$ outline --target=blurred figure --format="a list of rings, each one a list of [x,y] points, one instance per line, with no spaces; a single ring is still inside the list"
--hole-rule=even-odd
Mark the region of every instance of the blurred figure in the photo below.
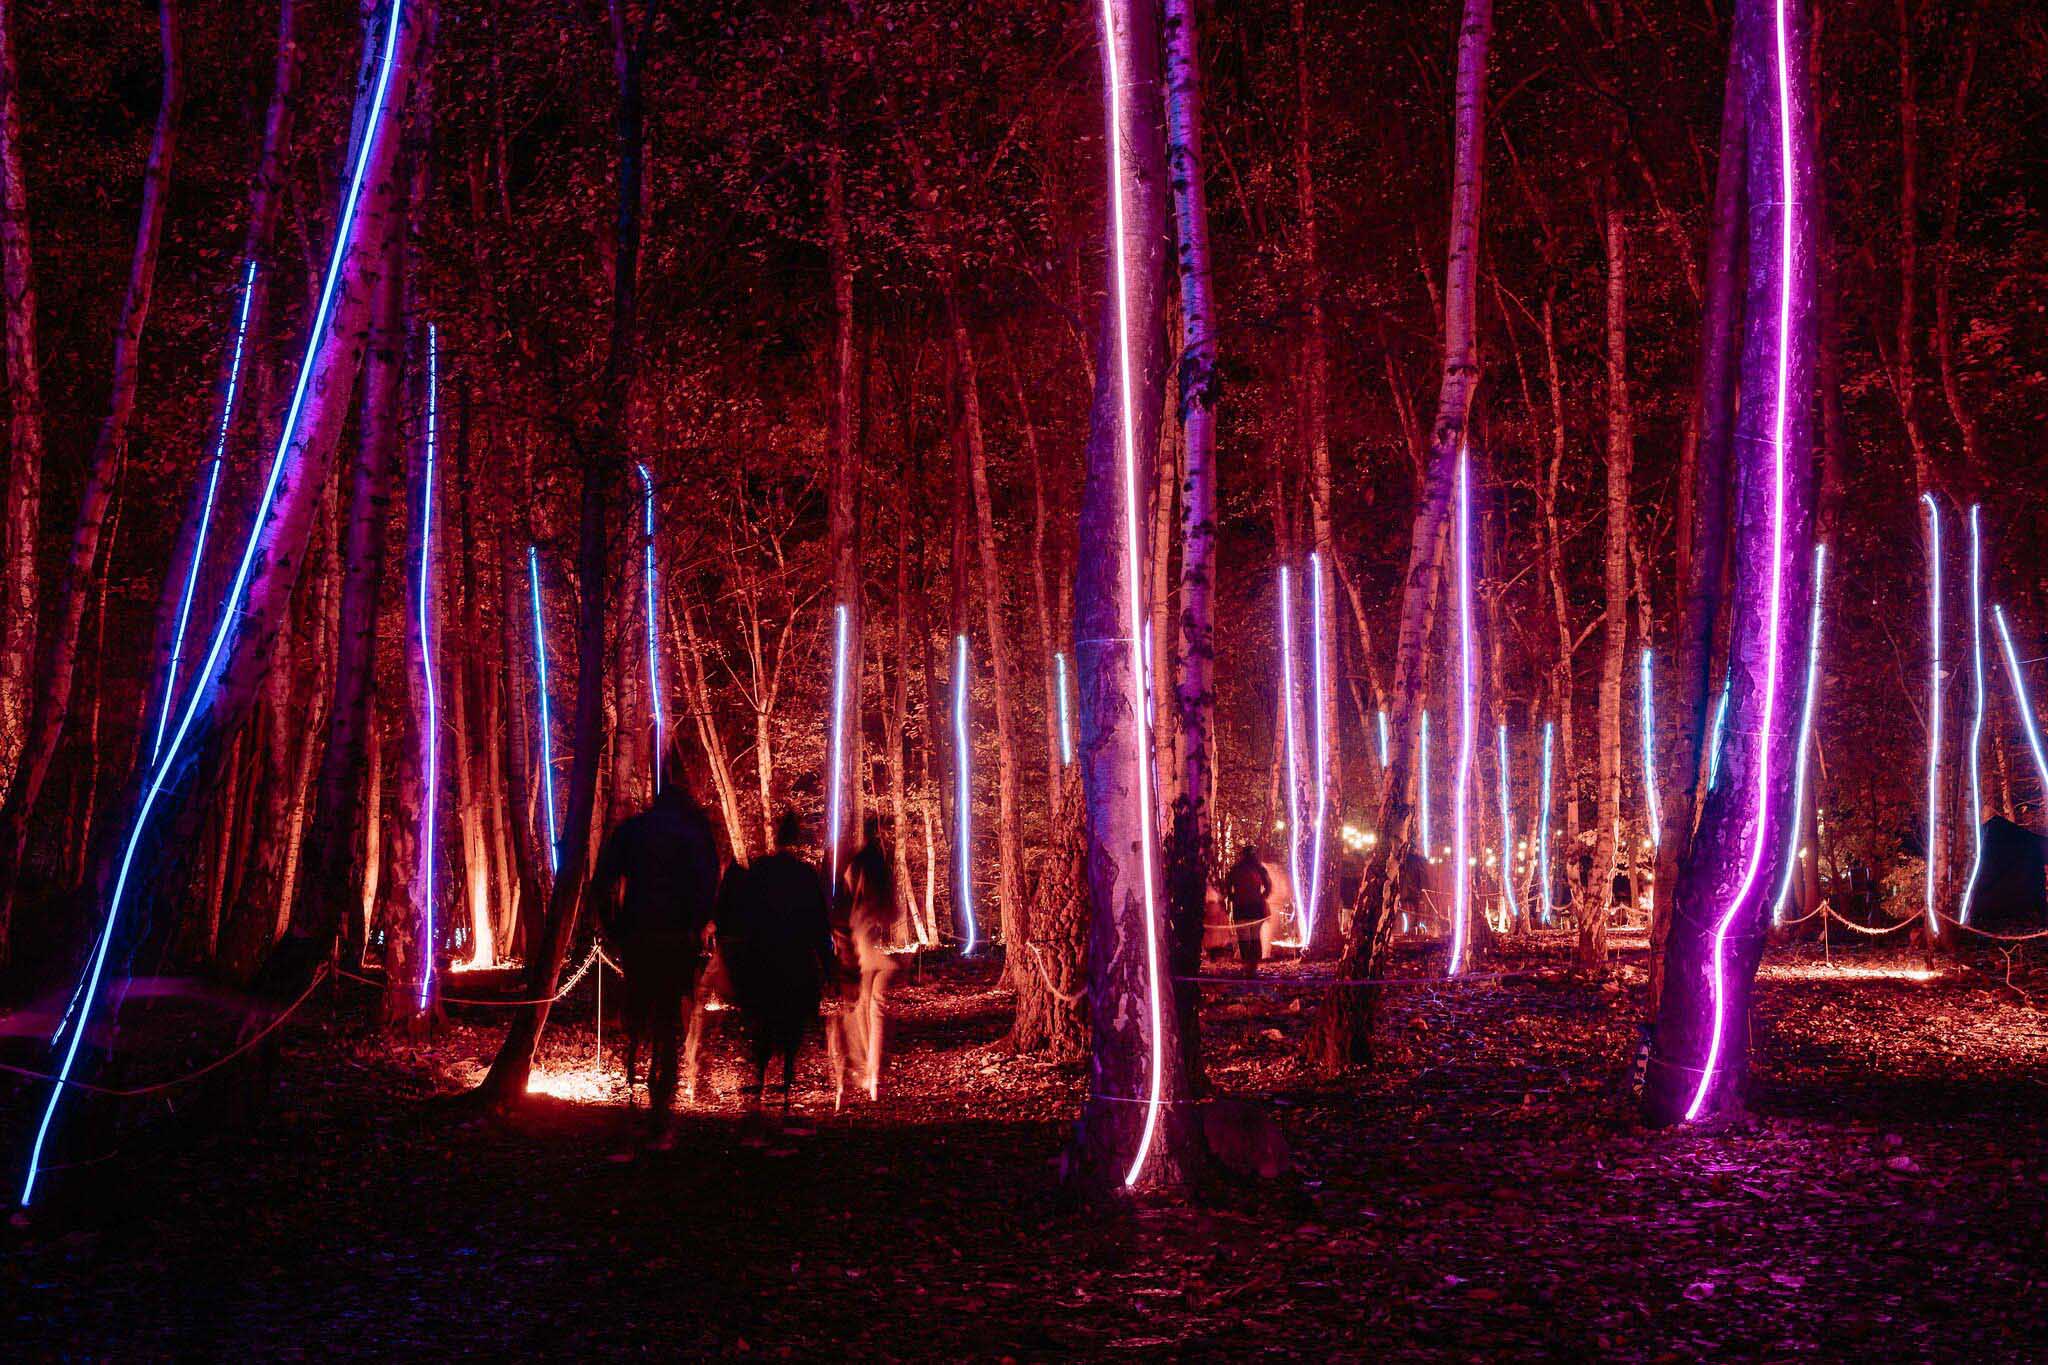
[[[689,790],[678,764],[648,810],[621,822],[604,841],[593,869],[590,892],[605,937],[617,946],[625,978],[626,1016],[635,1049],[643,1038],[650,1048],[648,1081],[651,1135],[656,1148],[671,1146],[671,1108],[678,1080],[678,1034],[684,998],[693,995],[704,956],[704,931],[712,916],[720,877],[711,820]],[[629,1088],[633,1065],[629,1054]]]
[[[870,814],[864,822],[862,846],[842,867],[833,905],[832,934],[839,970],[840,1009],[827,1036],[832,1052],[836,1108],[840,1102],[848,1069],[856,1070],[870,1100],[877,1098],[882,1049],[882,1008],[886,984],[895,967],[886,945],[896,900],[891,861],[880,840],[878,818]]]
[[[1269,913],[1269,901],[1273,887],[1272,880],[1260,858],[1256,845],[1246,844],[1227,875],[1226,886],[1232,921],[1236,928],[1238,953],[1243,976],[1251,977],[1256,975],[1263,953],[1261,930]]]
[[[797,816],[786,811],[776,822],[776,849],[744,869],[734,868],[719,891],[716,921],[720,950],[748,1031],[755,1081],[749,1090],[752,1108],[760,1108],[768,1064],[777,1054],[783,1059],[783,1112],[787,1115],[796,1062],[805,1033],[816,1018],[825,985],[831,980],[835,966],[829,910],[821,871],[801,852],[802,832]]]

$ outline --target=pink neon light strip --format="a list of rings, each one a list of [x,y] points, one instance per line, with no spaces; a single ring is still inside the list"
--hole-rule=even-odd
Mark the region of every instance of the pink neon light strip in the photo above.
[[[1712,1018],[1709,1048],[1696,1090],[1684,1117],[1688,1123],[1698,1118],[1717,1073],[1727,1022],[1724,954],[1727,935],[1754,888],[1763,863],[1769,801],[1770,751],[1777,702],[1782,605],[1786,473],[1785,428],[1790,396],[1789,355],[1794,264],[1793,217],[1796,202],[1791,137],[1792,103],[1789,85],[1785,0],[1776,0],[1774,21],[1779,99],[1779,135],[1781,159],[1781,269],[1773,426],[1772,545],[1767,615],[1764,701],[1759,736],[1754,822],[1750,850],[1743,877],[1714,928],[1711,954]]]
[[[1986,705],[1982,639],[1981,554],[1980,507],[1974,503],[1969,510],[1971,541],[1970,568],[1971,572],[1972,654],[1975,705],[1970,740],[1971,823],[1974,840],[1973,859],[1958,911],[1959,920],[1967,926],[1971,911],[1971,901],[1983,866],[1983,803],[1981,761],[1981,741]]]
[[[1329,749],[1325,720],[1327,679],[1327,652],[1325,647],[1323,577],[1319,555],[1311,552],[1309,559],[1313,621],[1312,637],[1315,653],[1313,664],[1315,719],[1316,801],[1309,887],[1301,928],[1303,951],[1307,950],[1312,938],[1314,918],[1320,904],[1327,822]]]
[[[1125,515],[1127,602],[1134,654],[1144,616],[1140,551],[1140,487],[1132,394],[1128,278],[1123,179],[1121,74],[1117,51],[1114,0],[1102,0],[1109,114],[1110,181],[1115,265],[1119,387]],[[1138,1145],[1124,1184],[1136,1185],[1155,1137],[1162,1107],[1164,1075],[1163,1016],[1159,979],[1156,895],[1154,883],[1154,828],[1150,784],[1151,746],[1144,722],[1146,711],[1146,685],[1134,658],[1131,674],[1131,700],[1146,948],[1151,1058],[1146,1116]]]
[[[1463,971],[1468,932],[1470,865],[1467,805],[1475,723],[1471,587],[1470,577],[1468,452],[1461,439],[1457,467],[1456,546],[1458,574],[1458,623],[1460,646],[1460,730],[1455,785],[1452,941],[1447,973],[1454,976]]]
[[[1939,933],[1935,903],[1939,796],[1939,773],[1942,742],[1942,708],[1941,675],[1942,666],[1941,555],[1938,505],[1931,493],[1923,493],[1920,500],[1927,506],[1930,535],[1931,566],[1930,615],[1931,620],[1930,715],[1931,722],[1927,776],[1927,835],[1925,885],[1925,916],[1930,939]]]
[[[437,332],[430,321],[427,333],[428,378],[423,487],[420,576],[417,606],[422,651],[421,662],[425,704],[424,724],[426,775],[420,834],[423,897],[422,964],[419,999],[421,1010],[427,1009],[433,984],[435,960],[435,921],[434,908],[438,781],[438,713],[431,614],[433,488],[435,476],[437,423]]]
[[[842,806],[844,701],[848,644],[847,639],[848,615],[846,604],[842,603],[835,606],[835,644],[834,681],[831,718],[830,791],[828,802],[828,857],[832,886],[836,894]]]
[[[1287,771],[1287,822],[1286,836],[1289,864],[1290,894],[1299,897],[1304,884],[1301,874],[1300,849],[1301,816],[1299,807],[1300,785],[1298,770],[1298,698],[1293,655],[1292,591],[1290,569],[1283,564],[1279,570],[1280,626],[1283,668],[1283,706]],[[1304,945],[1309,941],[1304,908],[1300,938]]]

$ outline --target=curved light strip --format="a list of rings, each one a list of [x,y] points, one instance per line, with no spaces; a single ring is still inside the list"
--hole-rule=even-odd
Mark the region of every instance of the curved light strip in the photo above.
[[[437,332],[431,321],[428,325],[428,378],[421,542],[417,612],[421,641],[425,707],[424,721],[426,776],[420,836],[424,916],[421,946],[423,963],[419,994],[420,1008],[427,1009],[433,983],[435,931],[434,895],[438,789],[438,700],[436,691],[431,613],[431,542],[437,430]]]
[[[1938,825],[1939,776],[1942,722],[1941,670],[1942,666],[1941,555],[1938,505],[1931,493],[1923,493],[1920,500],[1927,506],[1931,556],[1930,626],[1931,650],[1930,690],[1930,735],[1927,771],[1927,830],[1925,886],[1925,918],[1930,939],[1939,933],[1935,901]]]
[[[1309,557],[1312,607],[1314,622],[1312,637],[1314,648],[1313,675],[1315,710],[1315,816],[1308,899],[1302,925],[1302,944],[1305,952],[1311,942],[1314,918],[1320,906],[1328,800],[1329,745],[1325,720],[1327,689],[1327,652],[1325,643],[1322,569],[1319,556],[1312,552]]]
[[[1421,714],[1418,766],[1418,795],[1420,834],[1425,860],[1434,862],[1430,811],[1429,712],[1425,709]]]
[[[828,834],[827,845],[831,887],[836,895],[842,804],[844,733],[844,703],[848,642],[848,612],[845,603],[835,605],[835,640],[834,675],[830,737],[830,790],[828,798]]]
[[[1768,822],[1771,742],[1777,703],[1782,605],[1784,542],[1786,526],[1785,489],[1787,467],[1785,447],[1786,414],[1791,400],[1789,362],[1794,264],[1793,215],[1796,204],[1791,133],[1793,111],[1789,82],[1785,0],[1776,0],[1774,17],[1781,167],[1781,262],[1776,369],[1776,390],[1772,421],[1772,545],[1767,615],[1764,697],[1759,737],[1753,832],[1745,873],[1715,926],[1712,941],[1710,978],[1713,1004],[1709,1050],[1685,1118],[1689,1122],[1698,1117],[1716,1075],[1727,1019],[1723,956],[1727,935],[1753,888],[1762,866]]]
[[[1474,708],[1474,676],[1470,566],[1468,450],[1461,438],[1457,472],[1456,539],[1459,643],[1460,647],[1460,722],[1459,749],[1455,776],[1454,843],[1452,941],[1446,973],[1455,977],[1465,965],[1470,880],[1467,800],[1473,752]]]
[[[1140,485],[1133,404],[1123,171],[1121,70],[1117,52],[1114,0],[1101,0],[1109,109],[1110,195],[1113,222],[1121,438],[1123,471],[1127,601],[1132,643],[1136,645],[1140,621],[1144,620],[1139,532]],[[1152,810],[1150,742],[1143,723],[1145,686],[1137,668],[1132,669],[1133,738],[1140,838],[1139,856],[1144,906],[1151,1055],[1146,1116],[1134,1157],[1124,1180],[1127,1186],[1137,1183],[1157,1129],[1162,1106],[1164,1078],[1163,1014],[1159,977],[1157,915],[1153,860],[1155,831]]]
[[[57,1106],[66,1088],[99,984],[140,839],[185,738],[199,715],[206,693],[203,683],[220,661],[240,614],[240,603],[251,574],[262,529],[268,520],[291,446],[296,439],[312,367],[327,332],[332,305],[353,227],[363,181],[392,74],[404,0],[394,0],[364,133],[337,222],[336,243],[308,334],[307,349],[279,434],[268,476],[251,522],[249,536],[203,664],[197,675],[202,681],[193,690],[167,746],[157,756],[119,862],[105,918],[86,975],[78,1022],[66,1047],[33,1144],[20,1199],[22,1208],[30,1204],[40,1167],[40,1159]]]
[[[1377,722],[1380,760],[1383,770],[1389,765],[1389,723],[1387,710],[1381,707],[1377,713]]]
[[[972,816],[971,807],[971,748],[968,729],[967,704],[968,641],[965,633],[957,635],[953,684],[953,715],[956,779],[956,840],[961,899],[960,917],[965,929],[962,956],[972,956],[978,941],[972,895],[971,870]]]
[[[551,874],[559,873],[559,837],[556,820],[556,805],[553,776],[552,729],[550,709],[546,639],[538,578],[537,549],[529,544],[529,577],[533,614],[538,686],[540,746],[548,837],[548,855]]]
[[[1297,757],[1299,745],[1298,695],[1293,655],[1294,634],[1290,569],[1283,564],[1279,571],[1280,630],[1283,667],[1284,740],[1287,769],[1287,823],[1286,834],[1291,894],[1301,910],[1301,897],[1305,884],[1301,874],[1300,846],[1301,842],[1300,783]],[[1308,941],[1303,912],[1304,927],[1299,936],[1304,948]]]
[[[1519,917],[1519,911],[1512,883],[1513,836],[1507,770],[1508,759],[1506,726],[1501,722],[1497,730],[1498,746],[1497,770],[1502,838],[1500,868],[1500,878],[1510,927]]]
[[[1982,868],[1984,850],[1983,833],[1983,801],[1981,771],[1981,739],[1986,707],[1982,641],[1981,558],[1980,506],[1972,504],[1969,514],[1971,541],[1970,566],[1971,575],[1972,649],[1975,706],[1970,741],[1971,825],[1973,836],[1973,857],[1958,913],[1959,921],[1967,926],[1970,917],[1972,896]]]
[[[1071,766],[1074,758],[1071,735],[1067,659],[1064,652],[1056,652],[1055,656],[1057,675],[1058,707],[1058,730],[1062,766]]]
[[[1712,723],[1709,751],[1708,790],[1713,790],[1717,785],[1725,726],[1731,695],[1731,682],[1724,677],[1724,687],[1717,701]]]
[[[185,583],[180,599],[169,662],[151,752],[151,762],[155,762],[161,752],[175,695],[177,679],[194,592],[201,568],[237,396],[256,266],[253,256],[246,265],[231,352],[231,361],[221,416],[209,465],[206,488]]]
[[[1538,855],[1538,872],[1542,889],[1542,922],[1547,926],[1552,920],[1552,886],[1550,876],[1549,847],[1549,822],[1551,805],[1552,773],[1553,723],[1546,721],[1543,732],[1542,791],[1539,820]]]
[[[1661,846],[1661,808],[1653,752],[1655,725],[1652,651],[1646,647],[1641,653],[1639,676],[1640,724],[1644,788],[1652,844],[1653,848]]]
[[[1796,759],[1791,826],[1784,869],[1773,905],[1773,924],[1781,920],[1797,863],[1802,830],[1810,737],[1812,732],[1819,682],[1818,666],[1822,603],[1822,588],[1826,551],[1825,543],[1816,546],[1805,695],[1803,702]]]
[[[1994,606],[1994,619],[2000,634],[2008,670],[2014,686],[2016,698],[2030,748],[2044,791],[2048,793],[2048,754],[2044,754],[2043,744],[2035,720],[2031,703],[2013,644],[2002,606]]]
[[[642,462],[636,466],[643,485],[644,521],[644,598],[648,673],[655,740],[654,749],[654,787],[657,795],[662,788],[665,751],[665,719],[660,677],[660,660],[658,640],[656,598],[657,567],[656,556],[655,489],[648,467]]]

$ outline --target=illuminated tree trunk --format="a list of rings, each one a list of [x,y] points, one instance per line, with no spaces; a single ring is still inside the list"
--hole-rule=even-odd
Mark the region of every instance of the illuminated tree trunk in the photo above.
[[[1650,998],[1653,1016],[1661,993],[1678,869],[1690,845],[1706,771],[1706,747],[1713,693],[1712,663],[1727,552],[1730,451],[1734,431],[1746,144],[1746,116],[1739,51],[1730,44],[1707,254],[1697,387],[1698,432],[1689,483],[1681,487],[1677,578],[1681,609],[1667,700],[1670,759],[1659,768],[1664,781],[1663,822],[1656,864],[1659,894],[1651,931]]]
[[[178,16],[172,0],[159,0],[162,71],[160,104],[143,180],[142,199],[126,288],[115,333],[109,403],[87,462],[85,483],[57,598],[57,615],[38,655],[37,686],[12,782],[0,807],[0,960],[4,960],[12,906],[26,846],[29,824],[69,717],[85,613],[99,576],[102,533],[125,456],[139,378],[142,341],[150,307],[182,104],[182,85]]]
[[[1157,945],[1156,970],[1169,971],[1163,905],[1148,905],[1144,856],[1153,841],[1141,811],[1138,783],[1145,781],[1143,717],[1136,703],[1137,639],[1145,615],[1129,609],[1127,483],[1135,481],[1137,535],[1144,536],[1147,462],[1158,450],[1167,354],[1163,310],[1169,247],[1166,154],[1160,77],[1159,10],[1144,0],[1108,0],[1103,41],[1114,45],[1122,123],[1108,128],[1122,159],[1123,240],[1110,224],[1109,303],[1101,312],[1078,538],[1074,620],[1080,716],[1079,756],[1086,821],[1086,865],[1090,905],[1088,1014],[1092,1024],[1089,1092],[1068,1158],[1068,1178],[1102,1191],[1125,1183],[1152,1117],[1157,1122],[1138,1179],[1149,1187],[1179,1187],[1191,1180],[1201,1163],[1200,1130],[1186,1085],[1170,982],[1154,980],[1147,940]],[[1128,367],[1119,356],[1118,249],[1126,263],[1123,299],[1129,323]],[[1124,441],[1134,442],[1138,469],[1127,470]],[[1153,1115],[1149,1101],[1156,1083],[1162,1106]],[[1127,371],[1131,392],[1119,388]]]
[[[846,608],[848,649],[845,745],[841,769],[844,786],[840,839],[858,843],[862,820],[863,726],[859,723],[864,632],[864,597],[860,562],[862,501],[860,414],[855,379],[854,271],[851,238],[845,204],[845,178],[837,69],[828,75],[825,190],[827,271],[831,296],[832,338],[827,374],[826,439],[828,470],[828,551],[832,592],[825,619],[831,628],[834,607]]]
[[[671,634],[680,636],[685,685],[699,741],[709,767],[727,831],[730,855],[736,863],[749,861],[749,839],[723,735],[718,728],[716,714],[712,702],[704,657],[705,647],[696,626],[693,606],[686,599],[679,612],[673,605],[669,609],[673,616],[680,616],[681,632],[671,628]]]
[[[1400,871],[1409,851],[1416,725],[1442,563],[1441,555],[1478,367],[1475,323],[1484,144],[1484,95],[1492,15],[1491,0],[1465,0],[1460,28],[1455,93],[1454,163],[1445,290],[1445,347],[1438,407],[1430,438],[1429,471],[1413,530],[1402,600],[1391,711],[1389,769],[1375,825],[1381,837],[1369,861],[1338,969],[1340,983],[1373,978],[1398,912]],[[1328,992],[1304,1045],[1304,1057],[1318,1073],[1329,1075],[1370,1058],[1370,1031],[1378,990],[1339,984]]]
[[[1546,381],[1551,408],[1550,445],[1538,497],[1543,524],[1542,551],[1557,649],[1550,676],[1550,704],[1557,728],[1552,800],[1564,833],[1564,867],[1575,914],[1585,891],[1577,869],[1581,815],[1576,744],[1574,659],[1576,647],[1565,572],[1559,498],[1568,440],[1555,326],[1556,276],[1552,273],[1541,308],[1540,323],[1546,357]],[[1549,906],[1552,887],[1544,887],[1545,906]]]
[[[28,719],[39,608],[37,558],[44,452],[33,257],[21,140],[18,71],[13,46],[15,0],[0,0],[0,313],[4,313],[5,369],[9,415],[6,500],[0,526],[0,784],[11,778]],[[5,961],[7,938],[4,922],[0,922],[0,961]]]
[[[1907,0],[1895,0],[1900,131],[1900,157],[1898,267],[1899,301],[1888,375],[1910,454],[1917,494],[1939,488],[1930,447],[1920,420],[1917,403],[1918,374],[1916,360],[1919,233],[1919,108],[1913,53],[1912,19]]]
[[[1025,460],[1032,472],[1033,518],[1031,553],[1033,603],[1041,654],[1048,801],[1055,816],[1065,796],[1059,728],[1061,682],[1055,654],[1067,648],[1054,627],[1053,605],[1047,577],[1047,551],[1048,513],[1043,462],[1037,439],[1037,433],[1014,352],[1005,347],[1012,392],[1024,441]]]
[[[1633,458],[1632,422],[1627,378],[1626,225],[1614,176],[1608,176],[1603,190],[1603,229],[1606,251],[1606,369],[1607,443],[1605,505],[1605,617],[1598,704],[1598,814],[1593,865],[1595,884],[1582,899],[1578,952],[1581,965],[1595,969],[1605,962],[1608,918],[1614,908],[1612,889],[1616,872],[1633,867],[1633,861],[1617,852],[1621,840],[1622,682],[1628,635],[1630,492]]]
[[[1677,880],[1664,984],[1644,1102],[1647,1121],[1661,1124],[1738,1109],[1748,1064],[1750,1000],[1789,823],[1799,687],[1811,578],[1813,331],[1816,240],[1811,232],[1811,126],[1806,116],[1806,8],[1798,1],[1744,0],[1736,10],[1734,36],[1746,107],[1748,204],[1747,254],[1738,415],[1733,444],[1732,554],[1735,567],[1730,612],[1731,699],[1718,784],[1707,796],[1696,834]],[[1794,185],[1790,277],[1781,243],[1781,146],[1789,146]],[[1783,544],[1776,545],[1774,465],[1782,460]],[[1781,122],[1778,35],[1781,22],[1790,118]],[[1782,570],[1781,597],[1771,601],[1774,547]],[[1789,307],[1789,327],[1781,337],[1780,300]],[[1775,702],[1766,718],[1766,695],[1775,677]],[[1759,766],[1769,774],[1759,799]]]
[[[1949,119],[1950,144],[1946,158],[1947,172],[1943,192],[1941,227],[1934,272],[1935,337],[1938,371],[1946,403],[1960,436],[1966,473],[1973,487],[1984,488],[1987,483],[1980,426],[1964,395],[1956,362],[1956,332],[1954,275],[1963,180],[1976,163],[1977,134],[1968,121],[1970,95],[1978,51],[1981,6],[1972,6],[1967,17]]]

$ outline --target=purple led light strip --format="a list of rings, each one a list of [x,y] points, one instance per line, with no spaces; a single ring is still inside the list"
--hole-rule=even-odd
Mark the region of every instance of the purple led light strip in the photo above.
[[[438,785],[438,701],[436,692],[431,611],[432,551],[431,546],[437,427],[437,331],[430,321],[427,332],[428,377],[425,438],[425,464],[421,516],[422,521],[417,612],[421,641],[421,662],[425,708],[424,725],[426,776],[420,833],[423,898],[422,957],[419,1003],[422,1010],[428,1007],[434,976],[435,952],[434,891]]]
[[[834,676],[830,736],[830,791],[828,799],[828,859],[830,870],[830,885],[836,890],[841,821],[843,773],[843,735],[848,615],[846,604],[835,605],[835,641]]]
[[[1323,576],[1319,554],[1311,553],[1309,559],[1313,618],[1312,642],[1314,647],[1313,676],[1315,714],[1315,807],[1309,888],[1302,925],[1302,947],[1305,952],[1311,941],[1315,915],[1319,909],[1326,837],[1329,754],[1325,719],[1327,688],[1327,651],[1325,646]]]
[[[1921,500],[1927,508],[1930,537],[1930,630],[1931,648],[1930,671],[1930,735],[1927,772],[1927,834],[1924,888],[1924,910],[1929,938],[1937,937],[1939,929],[1935,901],[1939,798],[1939,773],[1942,742],[1942,708],[1941,675],[1942,668],[1941,555],[1938,505],[1931,493],[1922,493]]]
[[[1285,751],[1287,766],[1287,826],[1286,833],[1291,894],[1299,901],[1304,885],[1301,873],[1300,850],[1300,783],[1298,771],[1298,701],[1293,656],[1293,636],[1291,577],[1289,568],[1283,564],[1279,570],[1280,631],[1283,663],[1283,696]],[[1304,908],[1300,942],[1307,944],[1306,916],[1308,912]]]
[[[1974,842],[1972,863],[1958,912],[1960,922],[1967,925],[1970,916],[1972,896],[1981,871],[1983,859],[1983,801],[1981,771],[1981,741],[1986,705],[1982,644],[1981,556],[1980,506],[1973,504],[1969,512],[1971,543],[1970,557],[1972,630],[1971,634],[1975,706],[1970,739],[1971,824]]]
[[[1467,804],[1475,722],[1473,689],[1474,673],[1470,575],[1468,450],[1461,439],[1457,472],[1456,539],[1460,658],[1460,733],[1455,785],[1452,941],[1446,973],[1456,977],[1464,968],[1469,913],[1470,865]]]

